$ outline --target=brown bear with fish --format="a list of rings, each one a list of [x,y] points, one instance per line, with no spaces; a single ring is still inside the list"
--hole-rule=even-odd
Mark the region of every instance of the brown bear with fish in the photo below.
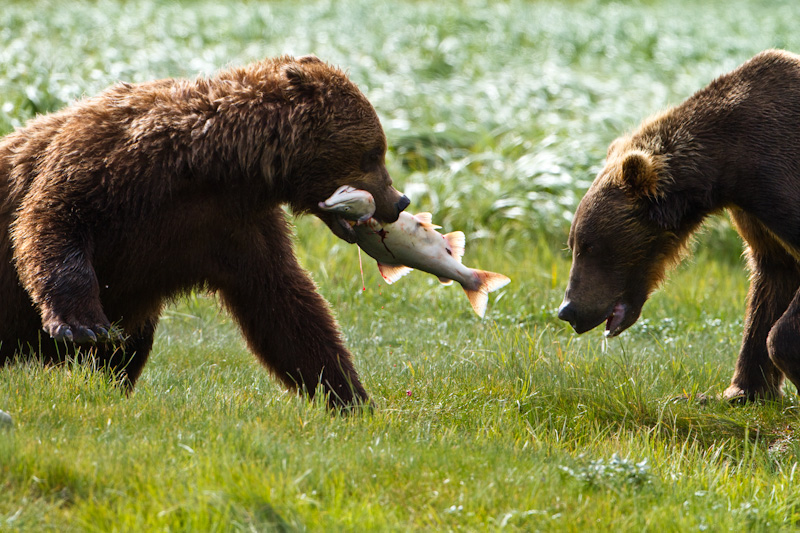
[[[282,205],[287,204],[296,212],[317,214],[341,238],[355,243],[356,233],[347,220],[318,206],[343,184],[367,191],[374,200],[374,221],[394,223],[410,201],[393,187],[384,162],[387,142],[374,108],[343,72],[313,57],[281,57],[221,71],[212,77],[193,80],[168,79],[138,84],[121,83],[92,98],[83,99],[58,112],[36,118],[0,141],[0,367],[22,356],[55,363],[80,354],[117,375],[129,387],[133,387],[149,355],[162,308],[172,298],[200,287],[214,291],[239,325],[252,352],[285,384],[313,395],[319,386],[331,405],[347,405],[368,399],[329,307],[294,256],[290,229]]]
[[[80,356],[113,373],[130,389],[134,386],[149,355],[162,308],[172,298],[198,288],[214,291],[239,325],[252,352],[287,386],[313,394],[320,387],[330,405],[351,405],[368,399],[329,307],[295,257],[283,205],[287,204],[297,213],[311,213],[323,220],[338,237],[374,251],[365,227],[395,254],[392,265],[397,278],[407,265],[434,271],[443,281],[456,280],[464,286],[480,315],[484,312],[487,293],[508,281],[504,276],[470,270],[460,264],[463,247],[437,233],[429,222],[409,225],[398,219],[410,201],[393,187],[385,165],[386,138],[373,107],[344,73],[311,56],[299,58],[283,57],[227,69],[211,77],[192,80],[168,79],[138,84],[121,83],[52,114],[38,117],[0,142],[0,366],[28,356],[50,363]],[[344,186],[369,207],[354,218],[333,193]],[[448,250],[452,260],[425,256]],[[420,247],[426,238],[436,246]]]

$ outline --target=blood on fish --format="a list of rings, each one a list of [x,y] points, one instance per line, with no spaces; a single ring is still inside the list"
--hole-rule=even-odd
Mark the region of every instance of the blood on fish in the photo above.
[[[394,253],[389,249],[385,243],[385,240],[388,234],[388,232],[383,228],[381,228],[381,229],[375,232],[381,238],[381,242],[388,253],[392,255],[393,259],[395,257]]]

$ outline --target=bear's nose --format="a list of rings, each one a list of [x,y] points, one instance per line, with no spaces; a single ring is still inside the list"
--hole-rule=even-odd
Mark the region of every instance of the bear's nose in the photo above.
[[[568,300],[564,300],[560,306],[558,312],[558,318],[564,321],[570,322],[574,329],[577,319],[577,311],[572,303]]]
[[[398,214],[408,207],[410,204],[410,200],[407,196],[403,195],[397,203],[395,204]]]

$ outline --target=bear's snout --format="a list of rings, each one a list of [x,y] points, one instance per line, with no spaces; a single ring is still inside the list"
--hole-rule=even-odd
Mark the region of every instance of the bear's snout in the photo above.
[[[367,187],[363,188],[371,193],[375,199],[376,209],[374,218],[383,223],[393,223],[397,221],[400,213],[410,205],[410,199],[402,193],[391,187],[374,190]]]
[[[569,323],[573,329],[578,334],[582,334],[594,328],[605,320],[605,317],[593,312],[589,312],[585,309],[581,309],[577,304],[570,300],[565,299],[560,306],[558,312],[558,318]]]
[[[398,202],[396,202],[395,206],[397,210],[398,215],[407,208],[410,204],[410,199],[405,195],[403,195]]]
[[[574,328],[572,329],[577,329],[575,325],[577,321],[578,314],[574,304],[568,300],[564,300],[561,304],[558,310],[558,318],[569,323]]]
[[[582,304],[580,305],[570,299],[565,298],[558,310],[558,318],[569,323],[577,334],[581,334],[591,330],[604,322],[612,313],[611,309],[605,308],[587,307]]]

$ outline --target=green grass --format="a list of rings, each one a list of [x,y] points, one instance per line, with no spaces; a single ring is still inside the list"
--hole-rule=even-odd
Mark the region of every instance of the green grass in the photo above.
[[[412,211],[431,210],[446,230],[463,229],[469,234],[465,263],[508,274],[514,283],[494,294],[486,320],[476,319],[459,287],[441,287],[433,277],[415,272],[391,287],[382,283],[373,262],[364,256],[367,291],[362,291],[356,249],[336,239],[315,219],[298,220],[296,250],[334,308],[376,410],[342,417],[283,390],[247,351],[233,323],[210,296],[196,295],[168,308],[161,321],[154,350],[135,393],[127,398],[101,375],[81,367],[49,368],[24,363],[0,370],[0,408],[13,414],[14,429],[0,429],[0,530],[124,531],[605,530],[792,530],[800,521],[800,494],[797,490],[800,421],[794,387],[783,402],[740,406],[672,400],[681,394],[717,396],[728,384],[740,341],[747,280],[738,240],[723,219],[712,220],[695,245],[696,252],[649,302],[638,325],[606,345],[599,331],[576,337],[556,316],[571,260],[564,249],[570,214],[601,164],[609,141],[645,117],[680,100],[766,47],[800,50],[799,6],[794,3],[655,1],[626,4],[603,2],[404,1],[379,4],[365,0],[294,2],[9,2],[0,11],[0,133],[119,80],[195,75],[270,55],[314,53],[349,70],[381,115],[390,144],[389,163],[395,182],[413,198]]]

